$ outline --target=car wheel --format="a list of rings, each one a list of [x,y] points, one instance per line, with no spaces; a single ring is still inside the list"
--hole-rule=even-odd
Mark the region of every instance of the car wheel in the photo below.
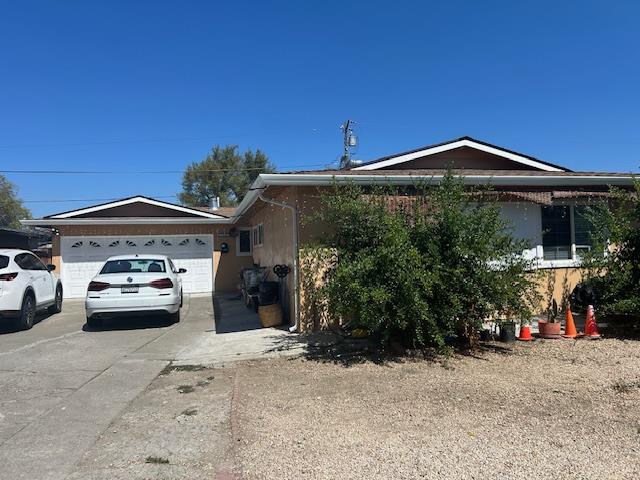
[[[172,314],[170,314],[170,318],[172,323],[179,323],[180,321],[180,309],[177,309],[179,310]]]
[[[87,317],[86,320],[87,325],[92,328],[100,328],[102,325],[102,320],[98,318],[92,317]]]
[[[27,293],[24,297],[20,314],[20,316],[18,319],[18,327],[23,330],[27,330],[32,328],[34,321],[36,313],[36,306],[34,297],[32,293]]]
[[[56,289],[55,298],[55,303],[48,308],[49,313],[52,314],[56,314],[61,312],[62,310],[63,295],[62,286],[58,285]]]

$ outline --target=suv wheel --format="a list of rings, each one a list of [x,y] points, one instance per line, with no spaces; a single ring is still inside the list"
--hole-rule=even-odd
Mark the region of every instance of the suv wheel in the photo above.
[[[20,316],[17,323],[19,328],[23,330],[27,330],[33,327],[33,325],[36,313],[36,306],[34,297],[31,293],[27,293],[24,297],[21,309]]]
[[[56,287],[55,300],[54,304],[49,307],[48,310],[50,314],[56,314],[61,312],[62,310],[63,294],[62,287],[63,286],[59,285]]]

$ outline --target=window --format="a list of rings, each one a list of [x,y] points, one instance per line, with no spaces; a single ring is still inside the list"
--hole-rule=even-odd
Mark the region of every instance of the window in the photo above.
[[[252,230],[249,228],[241,228],[238,230],[237,243],[237,255],[242,256],[251,255],[252,251]]]
[[[588,217],[588,206],[582,205],[570,206],[566,205],[558,206],[542,206],[542,230],[543,256],[544,260],[578,260],[580,256],[591,249],[593,243],[591,236],[593,227]]]
[[[99,274],[131,273],[145,273],[149,272],[154,273],[162,273],[166,272],[165,263],[163,260],[147,259],[124,259],[118,260],[107,261],[101,270]]]
[[[46,268],[42,262],[38,258],[31,254],[23,253],[16,256],[14,260],[19,267],[24,270],[46,270]]]
[[[263,224],[260,224],[252,228],[253,246],[262,246],[264,241],[264,228]]]
[[[593,225],[589,218],[589,207],[584,205],[578,205],[574,207],[574,228],[575,252],[577,257],[579,257],[590,250],[593,245],[592,234],[594,231]]]
[[[9,263],[9,257],[0,255],[0,269],[3,269],[7,267]]]
[[[542,210],[543,252],[545,260],[558,260],[571,258],[571,231],[570,206],[543,206]]]

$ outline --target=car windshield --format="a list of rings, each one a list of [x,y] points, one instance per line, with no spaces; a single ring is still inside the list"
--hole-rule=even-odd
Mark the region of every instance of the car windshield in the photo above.
[[[7,267],[9,263],[9,257],[1,255],[0,256],[0,269],[3,269]]]
[[[166,269],[164,260],[146,259],[141,259],[136,258],[132,259],[123,259],[107,261],[101,270],[99,274],[131,273],[162,273],[166,272]]]

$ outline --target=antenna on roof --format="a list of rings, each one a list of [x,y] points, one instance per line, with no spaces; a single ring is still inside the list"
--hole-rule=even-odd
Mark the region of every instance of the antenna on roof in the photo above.
[[[356,122],[348,120],[339,127],[343,130],[343,146],[344,150],[340,160],[340,169],[347,169],[351,167],[353,163],[351,157],[352,151],[357,146],[358,142],[357,137],[353,132],[353,128]]]

